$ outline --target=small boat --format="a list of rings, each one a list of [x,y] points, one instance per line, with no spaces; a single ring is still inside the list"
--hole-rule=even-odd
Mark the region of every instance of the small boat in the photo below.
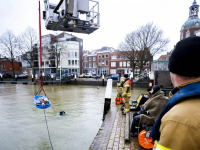
[[[51,104],[51,103],[47,97],[45,96],[40,95],[36,95],[34,98],[34,102],[37,108],[44,109],[49,108]]]

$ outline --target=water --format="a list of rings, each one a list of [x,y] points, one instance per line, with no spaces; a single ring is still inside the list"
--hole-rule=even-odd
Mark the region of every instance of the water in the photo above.
[[[103,108],[104,106],[105,87],[99,87],[99,91],[96,86],[91,86],[55,85],[51,86],[45,84],[44,89],[52,104],[51,107],[45,110],[52,142],[54,150],[88,150],[89,147],[97,133],[102,123]],[[14,85],[10,84],[0,84],[0,150],[51,150],[44,116],[44,111],[35,107],[33,100],[35,94],[39,88],[39,85],[28,85],[18,84]],[[142,93],[147,93],[146,89],[138,88],[132,91],[132,99],[136,99],[137,96]],[[113,87],[112,96],[112,103],[117,94],[117,89]],[[61,111],[66,111],[66,116],[62,116],[56,115]]]

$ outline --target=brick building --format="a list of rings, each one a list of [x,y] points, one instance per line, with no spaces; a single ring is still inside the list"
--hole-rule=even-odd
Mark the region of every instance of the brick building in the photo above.
[[[6,73],[13,74],[12,68],[12,64],[7,60],[4,58],[0,58],[0,73],[3,74],[1,73]],[[14,70],[15,74],[21,74],[22,69],[21,66],[22,68],[21,62],[19,62],[15,60],[14,61]]]
[[[83,73],[89,73],[103,75],[111,75],[116,74],[119,72],[121,72],[123,74],[131,74],[132,68],[131,62],[119,56],[119,52],[114,49],[111,47],[102,47],[101,49],[90,51],[92,52],[86,51],[84,51],[83,56],[83,64],[82,62],[83,69]],[[143,66],[142,72],[145,70],[150,71],[151,65],[151,63],[149,62],[153,61],[153,56],[152,59]],[[138,65],[135,70],[135,74],[138,75],[140,70]]]

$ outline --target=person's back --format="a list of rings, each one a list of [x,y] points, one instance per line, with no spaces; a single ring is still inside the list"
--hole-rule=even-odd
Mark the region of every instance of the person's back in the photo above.
[[[159,144],[173,149],[174,150],[173,148],[175,148],[175,150],[200,150],[200,141],[199,143],[200,135],[200,98],[195,98],[193,99],[192,99],[181,102],[168,111],[162,119],[162,125],[160,129],[161,134]],[[162,134],[162,132],[164,133],[166,134]]]
[[[170,72],[171,81],[175,88],[171,91],[169,95],[171,98],[163,110],[161,114],[158,118],[151,131],[153,139],[155,143],[153,150],[162,150],[166,149],[171,150],[200,150],[200,141],[199,143],[200,136],[200,70],[196,68],[199,63],[200,49],[200,37],[193,36],[195,37],[189,37],[182,40],[177,43],[169,59],[168,68]]]

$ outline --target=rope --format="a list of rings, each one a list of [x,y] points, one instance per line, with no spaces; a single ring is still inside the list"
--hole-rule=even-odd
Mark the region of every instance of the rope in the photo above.
[[[47,121],[45,112],[45,108],[44,110],[44,114],[46,123],[48,134],[51,147],[52,150],[53,150],[53,148],[51,140],[49,131]]]

